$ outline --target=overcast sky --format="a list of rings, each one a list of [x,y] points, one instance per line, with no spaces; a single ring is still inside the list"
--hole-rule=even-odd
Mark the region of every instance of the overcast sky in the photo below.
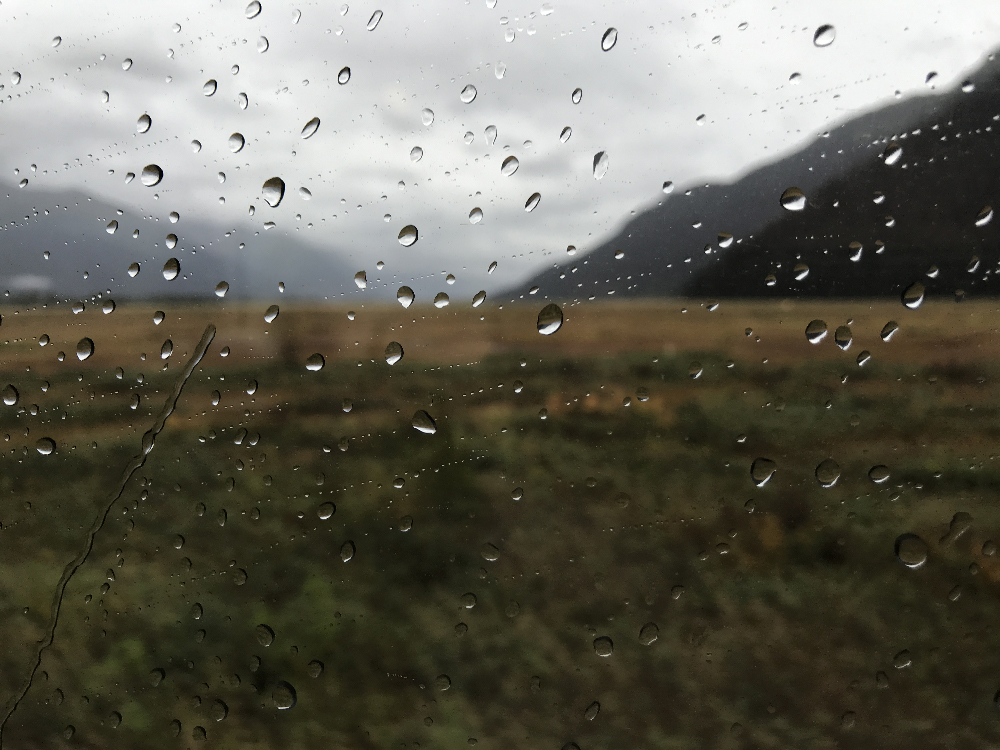
[[[264,242],[260,231],[272,245],[291,235],[344,258],[348,266],[396,286],[408,282],[420,295],[446,290],[459,299],[509,284],[565,258],[566,245],[592,249],[639,211],[661,200],[664,180],[683,186],[729,180],[799,147],[832,124],[902,96],[933,95],[924,78],[934,70],[938,91],[953,87],[1000,43],[1000,20],[994,0],[924,2],[853,0],[712,3],[648,2],[487,2],[483,0],[397,3],[261,0],[261,14],[248,20],[245,0],[146,2],[4,0],[0,8],[1,70],[0,167],[12,186],[26,176],[42,208],[50,191],[74,189],[122,208],[122,230],[142,226],[142,217],[181,213],[179,225],[144,233],[135,247],[140,262],[171,229],[181,236],[181,249],[200,243],[183,229],[196,217],[238,230],[231,242]],[[165,179],[152,189],[124,178],[150,162],[162,166]],[[260,194],[264,180],[277,176],[288,186],[280,207],[270,208]],[[825,23],[836,27],[836,40],[826,48],[813,45],[814,31]],[[287,285],[307,277],[310,269],[288,257]],[[419,227],[419,241],[403,248],[396,236],[409,223]],[[610,158],[606,176],[595,181],[592,159],[601,150]],[[313,116],[322,120],[317,133],[305,141],[299,132]],[[609,26],[618,29],[615,47],[602,52],[601,39]],[[501,175],[501,163],[512,154],[521,166],[512,176]],[[227,144],[234,131],[245,136],[246,146],[234,155]],[[537,210],[526,214],[524,203],[534,191],[543,196]],[[148,133],[137,133],[137,119],[147,112],[153,121]],[[460,93],[470,83],[478,92],[473,102],[464,104]],[[214,97],[201,93],[207,79],[219,81]],[[365,28],[376,9],[384,12],[375,30]],[[468,218],[473,208],[482,208],[483,220],[474,226]],[[491,145],[484,132],[492,124],[499,135]],[[85,232],[105,231],[97,216]],[[337,83],[342,68],[351,68],[347,84]],[[459,283],[446,287],[444,273],[454,273]],[[563,144],[558,135],[568,125],[573,135]],[[578,105],[570,97],[577,86],[584,92]],[[433,123],[424,125],[424,109],[434,111]],[[500,268],[487,278],[487,266],[496,259]],[[424,152],[416,163],[409,154],[415,146]]]

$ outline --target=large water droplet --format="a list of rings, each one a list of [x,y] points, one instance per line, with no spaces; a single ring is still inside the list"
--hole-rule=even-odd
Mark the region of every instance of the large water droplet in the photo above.
[[[342,545],[340,552],[340,557],[343,562],[349,562],[354,556],[356,552],[356,548],[354,542],[349,540]]]
[[[133,62],[131,58],[125,58],[121,64],[122,69],[126,71],[132,67]]]
[[[600,180],[606,175],[609,165],[609,158],[606,152],[600,151],[595,154],[593,158],[593,175],[595,179]]]
[[[899,561],[908,568],[915,569],[920,567],[926,563],[928,556],[928,548],[926,543],[917,535],[911,533],[907,533],[898,537],[895,542],[895,553]]]
[[[322,520],[328,520],[335,512],[336,508],[334,503],[330,502],[326,502],[319,505],[317,512],[318,517]]]
[[[873,483],[880,484],[886,482],[890,476],[890,472],[888,467],[884,465],[876,465],[871,468],[868,474],[869,478]]]
[[[93,340],[87,337],[83,337],[77,344],[76,349],[76,355],[80,361],[84,361],[94,354],[94,344]]]
[[[397,300],[404,308],[408,308],[414,300],[414,292],[409,286],[401,286],[397,292]]]
[[[275,641],[275,634],[272,628],[265,624],[259,624],[255,629],[255,636],[259,644],[264,647],[269,647]]]
[[[488,144],[493,146],[496,142],[498,131],[495,125],[488,125],[485,129],[484,133]]]
[[[383,14],[382,10],[376,10],[372,15],[369,20],[366,26],[367,30],[372,31],[377,27],[382,18]]]
[[[501,166],[501,173],[505,176],[511,176],[516,172],[519,166],[519,161],[515,156],[511,155],[504,159]]]
[[[154,186],[160,183],[163,178],[163,171],[157,164],[149,164],[143,168],[140,179],[143,185],[150,187]]]
[[[891,141],[884,151],[883,156],[885,165],[890,166],[894,165],[899,162],[902,156],[903,152],[902,146],[897,141]]]
[[[433,124],[435,116],[433,110],[426,108],[421,111],[421,121],[423,125],[428,127]]]
[[[534,210],[538,205],[540,201],[541,197],[540,193],[535,192],[527,200],[525,204],[525,211],[530,212]]]
[[[246,6],[245,15],[247,19],[251,19],[260,14],[262,10],[261,4],[258,0],[254,0]]]
[[[173,344],[171,339],[166,339],[161,346],[160,354],[161,360],[168,359],[172,355],[173,349]]]
[[[468,104],[473,102],[477,95],[477,90],[474,85],[468,84],[460,91],[460,99],[463,103]]]
[[[215,288],[215,293],[217,297],[221,298],[225,297],[229,290],[230,286],[226,281],[220,281]]]
[[[169,281],[174,279],[180,274],[180,264],[178,258],[170,258],[165,263],[162,270],[163,278]]]
[[[43,437],[36,442],[36,449],[39,454],[44,455],[50,455],[56,450],[56,444],[54,440],[47,437]]]
[[[989,224],[993,217],[993,210],[991,206],[987,205],[982,208],[976,217],[975,224],[976,227],[981,227]]]
[[[614,648],[613,643],[611,638],[606,636],[597,637],[593,642],[594,652],[600,657],[609,657],[612,655]]]
[[[820,47],[826,47],[834,42],[836,35],[836,29],[831,25],[825,24],[818,27],[814,34],[813,41],[815,46]]]
[[[642,645],[649,646],[658,639],[658,627],[655,623],[651,622],[642,627],[639,634],[639,640]]]
[[[203,96],[209,97],[215,94],[217,90],[218,85],[216,79],[210,79],[203,84]]]
[[[354,279],[356,286],[360,289],[365,289],[367,286],[367,281],[366,272],[362,270],[355,274]],[[353,319],[352,314],[353,313],[349,313],[349,318]]]
[[[306,361],[306,369],[310,371],[317,371],[322,370],[325,365],[325,359],[320,353],[315,353],[309,356]]]
[[[140,264],[133,262],[128,267],[127,272],[130,277],[134,278],[139,273],[140,269]]]
[[[436,423],[429,413],[423,410],[420,410],[414,413],[411,423],[413,427],[420,432],[426,434],[432,434],[436,433],[437,429]]]
[[[450,301],[449,294],[442,292],[436,294],[433,301],[434,306],[438,308],[442,308],[448,305]]]
[[[760,487],[765,485],[772,477],[776,470],[777,466],[775,462],[767,458],[759,457],[752,462],[750,471],[752,479],[756,486]]]
[[[828,330],[827,324],[823,321],[819,319],[815,319],[808,324],[805,330],[805,334],[809,342],[813,344],[817,344],[824,340],[827,334]]]
[[[411,247],[418,239],[418,229],[413,225],[407,225],[401,229],[398,235],[398,242],[405,247]]]
[[[266,323],[271,323],[278,317],[279,313],[279,305],[270,305],[266,310],[264,315],[264,319]]]
[[[228,139],[228,146],[231,152],[236,153],[240,152],[243,148],[245,144],[245,139],[243,135],[235,131]]]
[[[279,177],[272,177],[264,182],[262,188],[262,194],[265,201],[270,207],[275,208],[280,204],[285,192],[285,182]]]
[[[266,52],[269,48],[269,42],[267,38],[261,35],[258,39],[256,46],[258,53],[262,53]]]
[[[592,721],[597,718],[601,707],[599,702],[593,701],[587,708],[584,713],[584,718],[589,721]]]
[[[347,84],[349,82],[351,75],[351,71],[349,67],[345,66],[338,73],[338,84],[343,85]]]
[[[920,282],[914,282],[903,291],[901,298],[902,302],[908,309],[916,309],[920,307],[924,300],[925,286]]]
[[[481,305],[486,299],[486,290],[481,290],[474,295],[472,302],[472,307],[475,308]]]
[[[845,325],[841,325],[835,331],[834,336],[834,340],[837,346],[842,350],[846,351],[852,345],[853,338],[851,329]]]
[[[139,133],[144,133],[148,132],[151,126],[151,117],[147,114],[143,114],[138,118],[136,127]]]
[[[543,335],[552,335],[561,328],[564,320],[563,312],[558,305],[551,303],[542,308],[538,315],[536,324],[538,332]]]
[[[12,384],[8,384],[2,391],[2,395],[3,403],[8,406],[13,406],[17,404],[19,399],[19,394],[16,388]]]
[[[178,238],[175,234],[171,233],[166,236],[165,240],[165,244],[167,249],[171,249],[175,248],[178,242]]]
[[[803,192],[798,187],[789,187],[781,194],[780,202],[783,208],[790,211],[802,211],[806,206],[806,198]]]
[[[483,212],[481,208],[475,207],[470,211],[469,216],[469,221],[473,224],[477,224],[481,222],[483,218]]]
[[[274,685],[271,691],[271,699],[277,709],[282,710],[287,710],[292,708],[296,705],[297,699],[296,691],[292,685],[284,681],[280,681]]]
[[[614,47],[617,41],[617,37],[618,33],[616,28],[611,27],[606,30],[601,40],[601,47],[603,51],[609,51]]]
[[[890,321],[885,324],[881,330],[880,335],[883,341],[889,342],[898,330],[898,324],[894,321]]]
[[[579,104],[582,100],[582,95],[583,93],[581,88],[575,88],[571,95],[571,99],[573,104]]]
[[[61,44],[62,40],[61,36],[54,36],[51,43],[52,47],[57,47]]]
[[[832,459],[828,458],[821,462],[817,467],[815,471],[815,477],[822,487],[827,488],[833,487],[838,480],[841,474],[841,467]]]
[[[113,220],[107,224],[106,228],[107,234],[114,234],[118,228],[119,224],[118,224],[117,220]]]
[[[397,342],[393,341],[386,345],[384,353],[387,364],[392,365],[401,360],[404,354],[403,347]]]
[[[303,127],[301,131],[301,137],[306,140],[316,133],[320,125],[320,118],[316,117],[312,117]]]
[[[423,152],[422,147],[416,146],[411,149],[410,154],[411,161],[418,162],[422,159]]]

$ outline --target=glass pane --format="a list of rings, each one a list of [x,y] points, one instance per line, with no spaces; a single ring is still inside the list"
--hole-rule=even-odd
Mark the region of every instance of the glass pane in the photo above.
[[[933,737],[950,748],[984,748],[994,736],[1000,682],[993,669],[997,523],[995,311],[997,248],[995,162],[1000,24],[993,4],[817,2],[792,6],[465,2],[388,6],[306,2],[8,3],[2,10],[2,187],[0,540],[0,743],[5,747],[128,746],[486,748],[906,747]]]

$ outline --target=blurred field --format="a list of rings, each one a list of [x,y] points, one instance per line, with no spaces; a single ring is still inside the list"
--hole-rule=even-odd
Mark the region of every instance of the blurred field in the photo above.
[[[538,304],[439,310],[429,307],[322,308],[283,306],[275,322],[264,323],[265,306],[163,307],[166,320],[154,326],[152,305],[74,313],[62,307],[2,311],[3,377],[20,391],[17,406],[1,407],[0,552],[0,691],[16,696],[47,626],[56,582],[81,545],[209,322],[219,330],[143,467],[131,479],[62,600],[55,640],[2,735],[7,747],[156,747],[535,748],[666,748],[987,747],[998,743],[998,562],[983,545],[999,534],[997,302],[928,303],[914,312],[897,303],[810,301],[778,304],[678,300],[565,307],[564,327],[551,337],[535,332]],[[928,546],[928,563],[910,570],[894,558],[894,542],[902,533],[917,533]],[[778,464],[772,480],[756,488],[749,467],[760,456]],[[814,470],[831,457],[842,469],[835,487],[821,488]],[[819,317],[831,331],[819,346],[807,343],[804,326]],[[433,415],[438,432],[427,436],[410,427],[417,409]],[[851,320],[853,342],[846,352],[833,345],[833,330]],[[95,355],[81,363],[74,351],[84,335],[95,341]],[[406,354],[391,368],[382,353],[393,340]],[[281,711],[282,682],[295,687],[296,706]],[[316,351],[327,359],[321,372],[307,372],[304,361]],[[875,485],[868,470],[888,466],[889,481]],[[34,449],[42,436],[56,441],[53,456]],[[900,328],[888,343],[878,333],[892,319]],[[612,655],[598,656],[594,641],[611,638]],[[951,533],[948,525],[958,512],[972,515]]]

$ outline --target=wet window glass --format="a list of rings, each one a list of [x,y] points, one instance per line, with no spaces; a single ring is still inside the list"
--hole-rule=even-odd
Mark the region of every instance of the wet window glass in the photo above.
[[[0,747],[295,747],[595,750],[618,746],[660,748],[985,747],[996,738],[1000,684],[996,667],[998,426],[997,301],[1000,262],[997,171],[1000,20],[993,2],[627,3],[478,1],[377,4],[304,0],[184,0],[144,3],[6,0],[0,7],[0,451]]]

